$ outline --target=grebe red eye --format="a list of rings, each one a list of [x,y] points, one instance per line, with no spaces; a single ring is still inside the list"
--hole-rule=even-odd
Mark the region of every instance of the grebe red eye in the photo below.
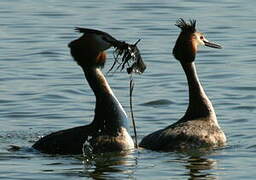
[[[203,40],[205,38],[202,36],[200,36],[200,39]]]

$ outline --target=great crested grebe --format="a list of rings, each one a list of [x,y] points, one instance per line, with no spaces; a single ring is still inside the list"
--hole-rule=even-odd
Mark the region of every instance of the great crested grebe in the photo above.
[[[209,42],[202,33],[196,31],[196,20],[191,20],[189,24],[182,19],[179,19],[175,25],[182,29],[173,50],[173,55],[181,64],[186,75],[189,88],[189,104],[185,115],[175,123],[165,128],[152,133],[143,138],[139,145],[141,147],[153,150],[168,151],[183,151],[200,148],[201,147],[215,147],[224,145],[226,141],[225,135],[218,124],[215,112],[211,102],[208,98],[203,89],[198,78],[194,61],[199,45],[202,45],[220,49],[222,46]]]
[[[92,152],[107,152],[127,150],[135,147],[132,139],[128,132],[128,121],[127,116],[122,106],[117,99],[100,69],[104,64],[106,60],[106,54],[104,51],[113,46],[119,51],[119,55],[126,51],[126,57],[122,58],[127,60],[126,64],[131,57],[136,55],[132,51],[129,57],[129,53],[134,46],[117,40],[110,35],[104,32],[92,29],[76,28],[79,32],[84,33],[81,37],[73,41],[68,45],[71,50],[71,55],[84,72],[86,78],[96,97],[96,103],[94,120],[91,124],[59,131],[50,134],[38,140],[32,147],[42,152],[50,154],[82,154],[84,148],[90,148]],[[144,72],[145,66],[140,56],[139,57],[139,61],[134,63],[132,67],[137,71]],[[139,52],[137,48],[135,52]]]

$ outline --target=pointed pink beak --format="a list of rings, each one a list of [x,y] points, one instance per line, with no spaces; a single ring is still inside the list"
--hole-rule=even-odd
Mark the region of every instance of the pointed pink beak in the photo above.
[[[213,48],[222,49],[222,47],[220,45],[207,41],[204,40],[203,43],[204,41],[205,46],[212,47]]]

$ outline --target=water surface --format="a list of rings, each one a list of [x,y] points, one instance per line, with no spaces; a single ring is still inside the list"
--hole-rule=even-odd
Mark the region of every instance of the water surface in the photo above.
[[[252,0],[242,1],[235,0],[213,1],[164,1],[87,1],[47,0],[43,1],[25,0],[1,0],[0,5],[0,99],[0,179],[58,179],[62,178],[77,179],[254,179],[256,174],[254,169],[256,157],[255,128],[256,107],[255,102],[255,73],[256,65],[255,36],[256,32],[255,9],[256,2]],[[93,94],[84,79],[83,73],[69,55],[68,42],[80,36],[72,30],[77,26],[100,29],[109,33],[115,37],[131,43],[141,39],[139,46],[142,56],[148,67],[145,73],[141,76],[135,76],[134,105],[134,113],[136,117],[139,139],[147,134],[172,123],[182,116],[186,108],[188,100],[187,87],[185,76],[180,65],[170,54],[180,30],[174,26],[176,20],[181,17],[188,19],[193,18],[198,20],[198,30],[204,32],[208,39],[221,44],[224,48],[220,50],[205,48],[201,48],[196,60],[200,80],[213,103],[220,123],[228,138],[228,143],[226,147],[199,155],[155,152],[141,149],[123,154],[106,154],[97,156],[90,160],[79,156],[52,156],[39,153],[30,148],[38,138],[51,132],[88,123],[92,120],[95,100]],[[116,95],[127,112],[129,112],[129,76],[123,72],[106,76]],[[112,62],[112,50],[109,50],[109,58],[106,68],[102,70],[106,73]],[[8,151],[9,146],[14,144],[23,147],[18,151]]]

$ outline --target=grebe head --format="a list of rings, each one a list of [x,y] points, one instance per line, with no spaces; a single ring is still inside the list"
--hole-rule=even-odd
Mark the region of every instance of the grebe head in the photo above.
[[[99,30],[83,28],[76,28],[75,30],[83,34],[81,37],[73,41],[68,45],[71,50],[71,54],[76,62],[83,67],[92,67],[90,66],[103,67],[106,60],[106,54],[104,51],[108,49],[113,46],[115,49],[114,54],[114,59],[115,61],[109,71],[111,71],[116,64],[118,64],[117,70],[120,66],[122,71],[128,65],[127,71],[129,74],[133,72],[138,73],[143,73],[146,68],[146,66],[143,61],[140,55],[140,51],[137,47],[138,40],[135,44],[129,44],[123,41],[119,41],[107,33]],[[133,63],[132,65],[129,63]]]
[[[103,67],[105,63],[106,58],[106,54],[104,51],[111,47],[111,44],[107,42],[103,39],[104,35],[105,34],[88,33],[90,34],[85,34],[79,38],[71,42],[68,46],[69,46],[71,50],[71,54],[76,62],[81,66],[86,67],[93,67],[91,66],[99,67]]]
[[[215,48],[223,48],[219,45],[208,41],[203,34],[204,33],[198,32],[196,30],[196,20],[192,20],[188,23],[183,20],[185,19],[180,18],[175,25],[181,28],[181,32],[177,40],[173,50],[173,54],[176,59],[182,62],[189,63],[193,62],[195,58],[198,48],[201,45],[210,47]]]

